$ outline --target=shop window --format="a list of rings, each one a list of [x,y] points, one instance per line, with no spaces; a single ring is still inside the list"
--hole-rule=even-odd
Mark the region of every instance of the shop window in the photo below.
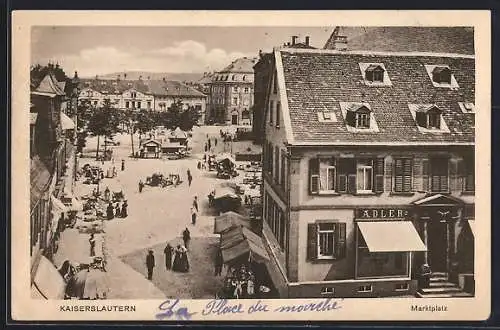
[[[409,271],[408,266],[409,252],[370,252],[361,232],[358,227],[357,232],[357,252],[356,261],[357,265],[356,270],[356,278],[371,278],[383,276],[407,276]]]
[[[434,158],[430,160],[430,167],[431,175],[430,173],[431,187],[431,192],[449,192],[449,179],[448,174],[449,158]]]
[[[362,285],[358,287],[358,292],[372,292],[373,288],[372,285]]]
[[[412,159],[408,158],[394,158],[394,186],[393,188],[394,192],[410,192],[412,189],[412,173],[413,163]]]
[[[320,293],[323,295],[334,294],[335,292],[334,287],[324,287],[322,288]]]
[[[340,259],[345,257],[346,249],[346,224],[338,222],[326,222],[321,222],[308,224],[308,236],[307,259],[311,261],[325,259]]]

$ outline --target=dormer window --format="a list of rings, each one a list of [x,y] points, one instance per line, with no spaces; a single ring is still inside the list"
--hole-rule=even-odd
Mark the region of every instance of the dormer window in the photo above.
[[[432,83],[434,87],[451,88],[460,88],[449,66],[445,65],[425,65],[426,70]]]
[[[391,86],[391,82],[389,76],[385,67],[383,63],[359,63],[362,78],[367,86]]]
[[[434,82],[441,84],[451,84],[451,71],[449,67],[441,66],[436,66],[432,71],[432,78]]]
[[[355,132],[377,132],[379,131],[378,127],[373,111],[368,103],[356,103],[340,102],[341,111],[345,121],[348,131]]]
[[[426,133],[439,132],[450,132],[443,117],[443,111],[437,106],[433,104],[409,104],[410,110],[414,118],[418,128],[422,132]]]
[[[366,69],[365,74],[365,79],[371,82],[378,82],[382,83],[385,70],[379,65],[376,65],[372,64]]]
[[[355,105],[348,110],[346,116],[347,124],[350,126],[361,129],[366,129],[370,128],[370,116],[371,110],[364,105],[359,106]]]
[[[460,108],[463,113],[475,113],[475,107],[474,103],[468,102],[460,102],[458,103]]]

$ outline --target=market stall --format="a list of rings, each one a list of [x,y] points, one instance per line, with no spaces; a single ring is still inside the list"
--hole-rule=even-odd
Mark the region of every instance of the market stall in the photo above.
[[[215,194],[213,197],[213,204],[219,212],[236,211],[241,205],[241,197],[236,194],[232,188],[222,187],[217,189]]]
[[[242,226],[250,229],[251,225],[248,218],[237,213],[232,211],[228,211],[216,217],[214,223],[214,234],[220,234],[229,230],[235,227]]]

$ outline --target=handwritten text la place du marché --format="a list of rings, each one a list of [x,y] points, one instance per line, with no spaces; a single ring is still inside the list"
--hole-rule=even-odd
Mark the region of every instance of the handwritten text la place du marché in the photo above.
[[[212,300],[208,303],[205,306],[201,313],[203,315],[214,315],[237,314],[245,313],[250,314],[261,312],[269,312],[271,311],[281,313],[319,312],[327,312],[341,308],[339,301],[328,298],[329,299],[323,299],[319,301],[310,303],[286,304],[281,305],[275,308],[272,308],[260,300],[246,307],[245,307],[243,303],[230,301],[225,299],[219,300]]]

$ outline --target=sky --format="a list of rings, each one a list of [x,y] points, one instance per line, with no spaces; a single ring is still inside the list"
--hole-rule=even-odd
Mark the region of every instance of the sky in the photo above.
[[[257,57],[259,50],[270,51],[274,47],[290,41],[292,35],[297,35],[301,43],[305,36],[310,36],[310,44],[315,47],[322,48],[335,27],[326,27],[155,27],[108,27],[88,26],[82,27],[68,26],[33,27],[31,33],[31,64],[46,64],[50,61],[59,63],[68,75],[77,70],[80,77],[88,77],[122,71],[138,71],[180,73],[198,73],[220,70],[237,58],[245,56]]]

